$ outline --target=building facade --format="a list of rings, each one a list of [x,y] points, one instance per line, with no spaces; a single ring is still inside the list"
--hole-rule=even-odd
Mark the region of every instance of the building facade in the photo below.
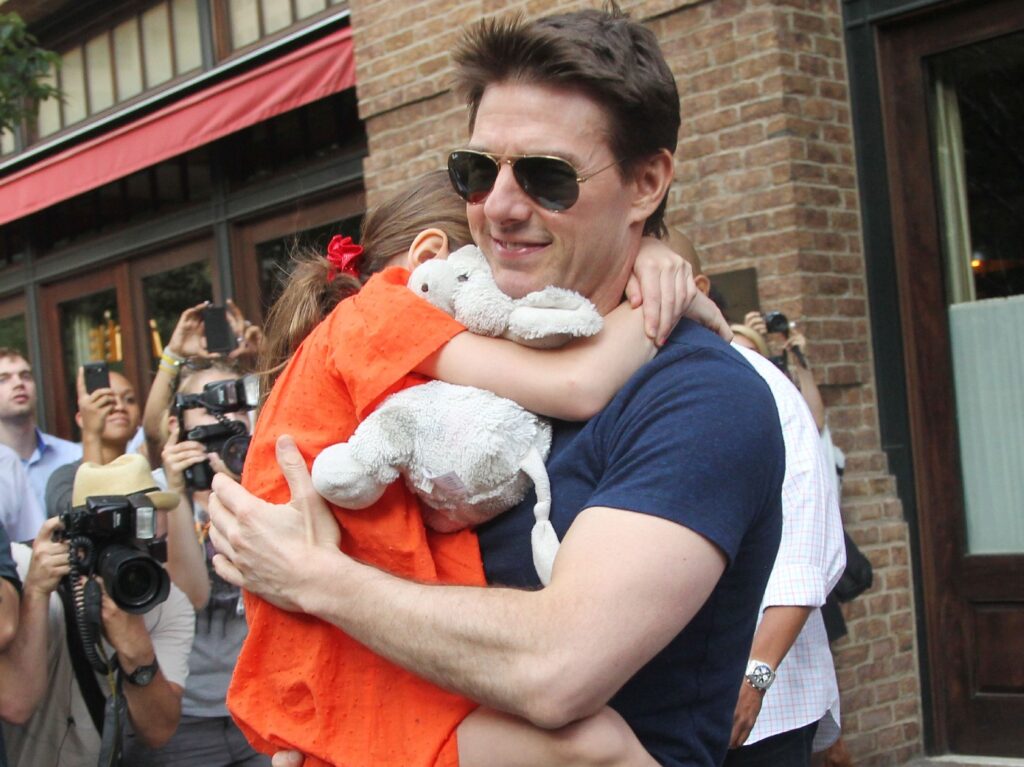
[[[809,358],[825,399],[832,436],[847,456],[842,503],[845,526],[874,564],[875,586],[844,608],[850,634],[833,645],[842,695],[845,738],[857,765],[904,764],[925,753],[1024,757],[1024,389],[1024,258],[1019,245],[1024,224],[1024,97],[1024,3],[1012,0],[639,0],[621,5],[656,32],[680,86],[682,125],[667,219],[693,239],[714,282],[752,280],[755,304],[795,319],[809,341]],[[313,0],[174,0],[114,3],[8,2],[0,10],[37,8],[32,27],[45,46],[61,52],[77,101],[72,100],[4,142],[0,170],[0,335],[21,338],[45,377],[48,425],[70,431],[69,372],[96,352],[116,353],[141,387],[152,369],[157,333],[164,339],[178,311],[204,298],[233,298],[255,319],[273,298],[275,274],[296,237],[315,244],[335,231],[356,232],[365,200],[442,164],[445,153],[467,138],[466,111],[450,88],[450,50],[464,24],[508,11],[532,16],[593,5],[578,1],[360,0],[335,5]],[[109,93],[92,82],[105,45],[113,74]],[[178,28],[194,16],[199,52],[179,41]],[[138,65],[117,45],[140,39]],[[169,64],[146,52],[153,47],[169,52]],[[354,76],[338,62],[354,53]]]

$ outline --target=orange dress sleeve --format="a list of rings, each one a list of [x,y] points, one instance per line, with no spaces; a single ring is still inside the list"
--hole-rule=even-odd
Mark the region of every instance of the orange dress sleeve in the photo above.
[[[307,755],[306,764],[378,767],[457,765],[456,727],[477,704],[429,683],[380,657],[332,625],[311,616],[285,612],[247,593],[245,599],[249,629],[228,692],[228,708],[254,747],[266,753],[295,748]],[[345,300],[308,336],[279,377],[258,418],[243,474],[243,486],[270,503],[287,503],[290,492],[276,462],[274,447],[279,434],[292,435],[309,466],[322,448],[349,438],[358,424],[386,395],[425,381],[413,368],[465,328],[407,289],[408,271],[390,268],[372,278],[357,295]],[[372,508],[356,511],[330,506],[342,530],[341,549],[351,556],[395,574],[418,581],[485,585],[477,538],[470,530],[442,536],[424,528],[417,498],[400,482],[395,482]]]

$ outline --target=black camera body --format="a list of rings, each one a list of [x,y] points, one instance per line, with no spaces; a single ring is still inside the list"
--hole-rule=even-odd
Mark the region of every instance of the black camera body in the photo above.
[[[252,410],[258,405],[258,381],[255,376],[246,376],[234,380],[213,382],[204,386],[203,391],[197,394],[176,394],[174,407],[180,418],[183,410],[194,408],[203,408],[216,417],[219,423],[195,427],[182,434],[181,439],[197,441],[203,444],[206,451],[218,453],[228,469],[237,475],[241,475],[250,441],[248,431],[242,422],[225,418],[226,413]],[[214,472],[209,461],[203,461],[184,470],[185,484],[192,489],[206,490],[211,487]]]
[[[142,615],[164,601],[169,594],[170,580],[161,563],[167,559],[166,539],[156,537],[156,510],[146,494],[139,493],[126,496],[89,496],[84,505],[62,513],[60,517],[64,529],[60,536],[69,542],[73,573],[90,577],[98,576],[102,578],[106,592],[123,611]]]
[[[766,328],[769,333],[780,333],[788,337],[791,325],[788,319],[782,312],[777,311],[773,311],[764,314]]]
[[[201,442],[206,451],[218,453],[228,469],[237,475],[241,475],[251,438],[244,424],[238,421],[225,421],[227,422],[198,426],[186,432],[185,439]],[[194,489],[207,489],[211,487],[214,474],[211,464],[208,460],[184,469],[184,477],[187,485]]]

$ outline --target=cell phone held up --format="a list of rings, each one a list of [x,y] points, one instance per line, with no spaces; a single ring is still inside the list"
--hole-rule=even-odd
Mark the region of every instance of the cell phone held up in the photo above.
[[[106,361],[85,363],[83,366],[83,375],[86,392],[90,394],[96,390],[110,387],[109,367]]]
[[[228,320],[226,307],[222,305],[209,305],[202,309],[202,316],[206,341],[207,353],[227,355],[238,347],[238,340]]]

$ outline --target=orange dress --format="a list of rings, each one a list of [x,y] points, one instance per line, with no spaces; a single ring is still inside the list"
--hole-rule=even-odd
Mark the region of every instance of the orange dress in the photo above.
[[[476,704],[423,680],[380,657],[332,625],[311,616],[285,612],[248,593],[244,596],[249,628],[228,692],[227,704],[236,722],[256,748],[267,753],[290,747],[306,753],[306,765],[344,765],[354,767],[408,767],[458,764],[455,729]],[[243,475],[243,486],[270,503],[286,503],[291,496],[275,457],[275,441],[281,433],[293,436],[308,465],[328,445],[345,440],[385,396],[428,380],[411,371],[465,327],[407,289],[408,270],[391,268],[371,278],[359,293],[345,300],[306,338],[278,379],[258,418]],[[352,557],[403,577],[426,582],[486,585],[476,534],[468,530],[441,535],[425,528],[417,499],[401,481],[392,484],[377,503],[363,511],[330,507],[341,528],[341,549]]]

